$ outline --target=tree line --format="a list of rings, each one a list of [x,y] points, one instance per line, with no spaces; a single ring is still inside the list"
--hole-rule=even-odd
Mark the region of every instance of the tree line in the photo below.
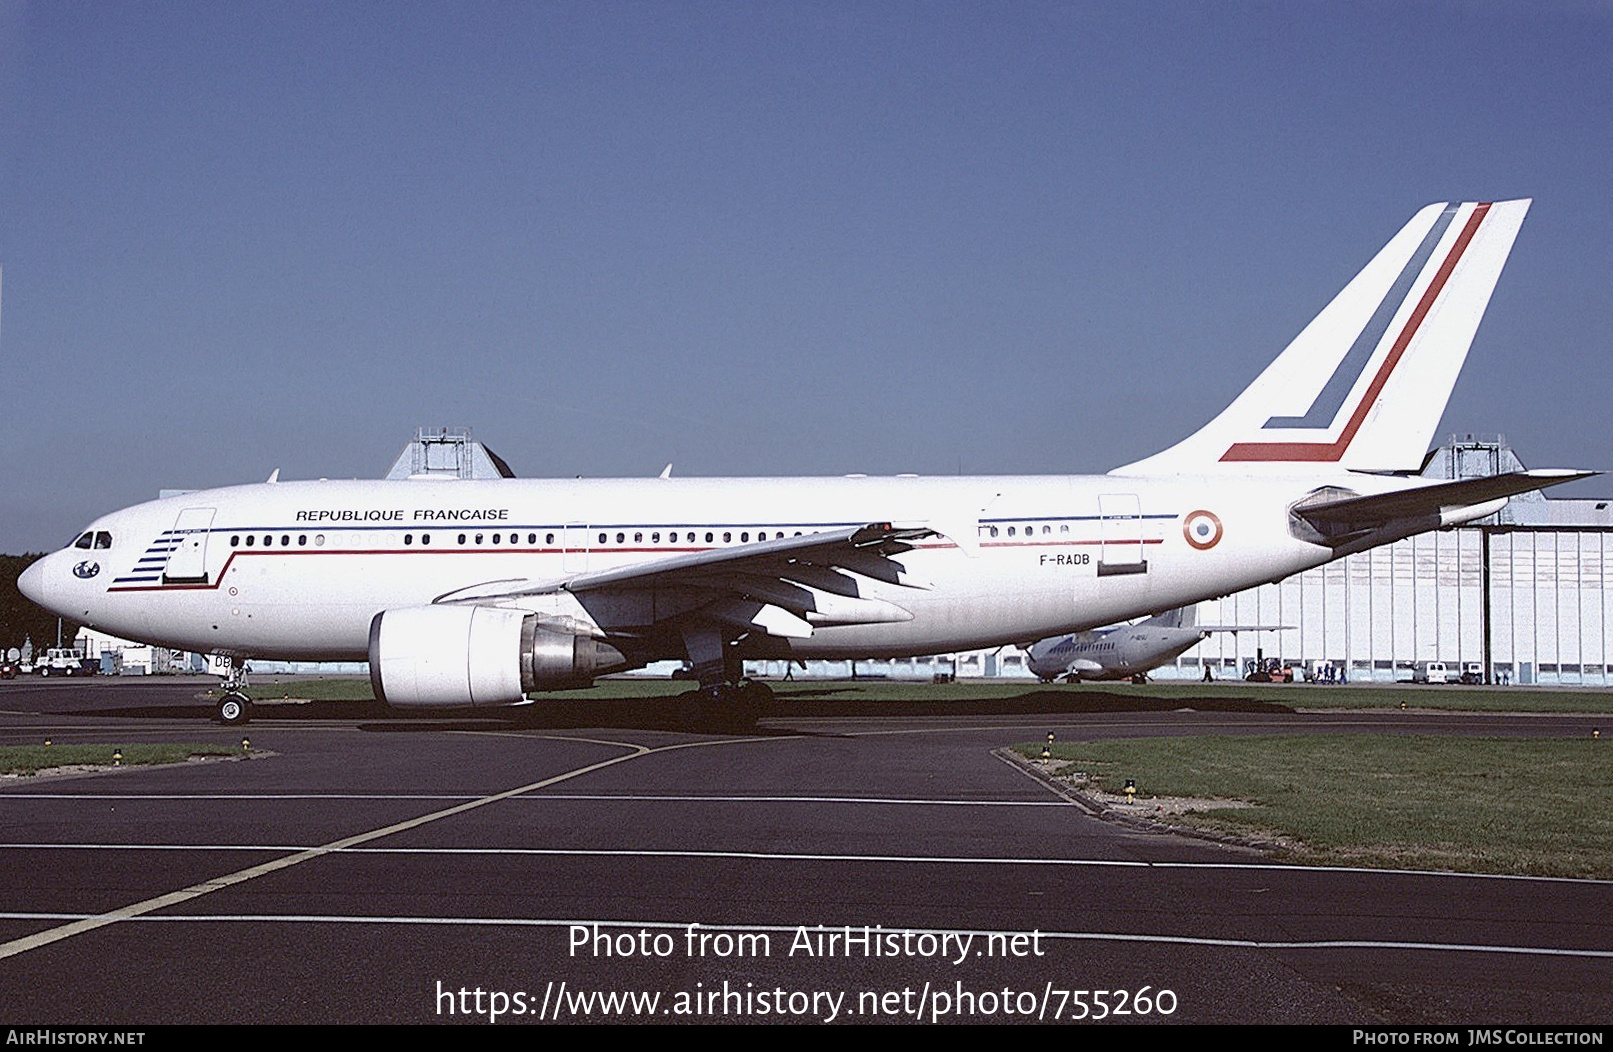
[[[0,555],[0,652],[20,647],[31,637],[36,655],[56,645],[59,617],[27,599],[17,587],[17,579],[23,571],[46,553],[27,553],[20,555]],[[71,646],[79,632],[82,624],[66,619],[60,619],[60,637],[64,646]]]

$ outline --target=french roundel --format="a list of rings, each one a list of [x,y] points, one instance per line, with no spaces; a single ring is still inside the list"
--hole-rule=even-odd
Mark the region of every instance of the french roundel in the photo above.
[[[1190,546],[1199,550],[1206,550],[1212,548],[1222,539],[1223,527],[1219,518],[1211,512],[1203,509],[1190,512],[1184,519],[1183,530],[1185,538]]]

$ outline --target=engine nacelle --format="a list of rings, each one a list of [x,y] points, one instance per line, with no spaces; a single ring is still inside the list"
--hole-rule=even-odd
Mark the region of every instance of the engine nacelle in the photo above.
[[[379,700],[396,707],[506,706],[520,703],[530,691],[586,687],[595,677],[629,664],[618,649],[591,637],[542,627],[536,615],[520,610],[478,606],[444,605],[388,610],[374,616],[370,631],[369,658],[373,688]]]

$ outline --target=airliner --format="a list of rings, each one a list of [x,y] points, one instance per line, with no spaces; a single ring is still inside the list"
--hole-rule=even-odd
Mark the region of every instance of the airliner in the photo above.
[[[1168,662],[1216,632],[1257,632],[1282,630],[1286,625],[1198,625],[1195,605],[1169,610],[1134,624],[1123,624],[1040,640],[1027,648],[1027,668],[1046,683],[1063,676],[1072,681],[1145,680],[1148,672]]]
[[[771,699],[765,685],[744,680],[743,660],[904,657],[994,647],[1117,623],[1280,579],[1355,552],[1495,513],[1510,496],[1595,473],[1548,469],[1445,482],[1415,477],[1530,201],[1431,204],[1413,217],[1229,407],[1192,435],[1157,454],[1098,476],[715,478],[278,481],[188,493],[118,511],[89,524],[66,548],[37,560],[18,581],[25,594],[51,611],[120,637],[217,656],[225,674],[217,718],[232,724],[248,720],[247,659],[368,660],[375,695],[397,710],[526,706],[534,693],[586,686],[599,676],[670,658],[688,663],[699,682],[682,703],[700,720],[751,721]]]

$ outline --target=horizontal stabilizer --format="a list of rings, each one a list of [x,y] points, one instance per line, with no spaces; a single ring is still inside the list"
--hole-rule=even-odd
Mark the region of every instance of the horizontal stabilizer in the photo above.
[[[1315,529],[1323,543],[1337,544],[1401,523],[1438,519],[1437,525],[1450,525],[1495,512],[1511,496],[1593,476],[1600,472],[1563,469],[1542,469],[1445,482],[1381,494],[1302,502],[1292,509],[1292,515]]]

